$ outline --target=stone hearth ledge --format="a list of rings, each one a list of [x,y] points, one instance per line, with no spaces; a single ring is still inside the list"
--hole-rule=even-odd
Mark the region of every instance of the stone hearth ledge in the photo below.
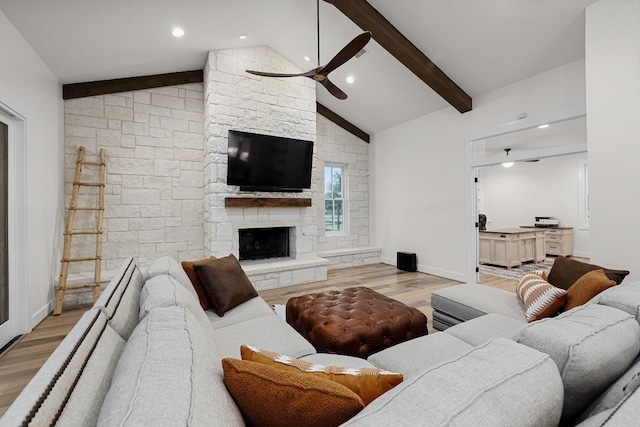
[[[320,281],[325,281],[327,278],[327,272],[330,261],[319,257],[311,257],[302,259],[284,258],[268,260],[245,260],[241,261],[242,267],[257,291],[278,288]]]
[[[326,259],[330,262],[328,269],[330,270],[346,268],[381,263],[381,254],[382,248],[376,247],[353,247],[355,248],[332,249],[318,252],[319,257]]]

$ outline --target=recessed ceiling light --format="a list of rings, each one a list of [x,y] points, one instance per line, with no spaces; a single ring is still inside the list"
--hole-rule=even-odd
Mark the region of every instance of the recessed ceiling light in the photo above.
[[[308,56],[304,56],[304,60],[308,62],[310,61],[310,57]]]
[[[175,37],[180,37],[184,35],[184,30],[178,27],[177,27],[172,30],[172,35]]]
[[[346,78],[346,82],[350,84],[354,83],[355,80],[353,76],[349,76]]]
[[[248,37],[244,34],[243,34],[238,37],[242,40],[243,40],[247,38]]]
[[[548,128],[550,125],[548,124],[544,124],[537,127],[540,129]]]

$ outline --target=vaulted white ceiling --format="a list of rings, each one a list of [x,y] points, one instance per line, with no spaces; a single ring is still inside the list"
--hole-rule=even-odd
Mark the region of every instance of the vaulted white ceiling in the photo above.
[[[268,45],[304,70],[317,66],[316,0],[54,0],[0,0],[0,8],[63,84],[199,69],[203,68],[208,50]],[[474,97],[584,57],[584,8],[595,0],[367,0],[388,20],[468,94]],[[317,100],[368,133],[374,133],[448,106],[449,105],[373,40],[366,47],[367,53],[358,59],[352,59],[330,75],[332,81],[350,96],[346,101],[338,101],[318,85]],[[347,43],[362,31],[330,3],[320,1],[321,64],[325,64]],[[186,34],[180,38],[172,37],[171,30],[177,26],[182,27]],[[352,85],[344,82],[348,74],[355,77]]]

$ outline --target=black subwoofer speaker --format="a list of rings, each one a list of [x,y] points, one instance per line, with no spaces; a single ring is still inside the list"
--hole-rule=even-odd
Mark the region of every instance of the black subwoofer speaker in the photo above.
[[[407,252],[397,252],[397,268],[404,271],[413,272],[417,271],[417,262],[415,253]]]

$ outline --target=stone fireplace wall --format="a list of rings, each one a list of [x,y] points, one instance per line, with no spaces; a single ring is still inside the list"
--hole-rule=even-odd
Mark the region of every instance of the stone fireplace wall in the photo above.
[[[226,182],[228,134],[229,129],[316,141],[315,83],[309,79],[296,78],[282,79],[258,77],[245,73],[247,69],[280,72],[301,72],[298,68],[269,48],[261,47],[248,49],[233,49],[210,52],[205,69],[205,157],[204,161],[205,183],[205,252],[217,256],[223,256],[232,253],[238,256],[238,229],[258,227],[292,227],[291,257],[295,259],[315,258],[317,254],[317,211],[313,208],[225,208],[225,198],[242,196],[263,197],[311,198],[317,188],[317,144],[314,144],[314,155],[312,177],[312,188],[301,193],[279,193],[241,192],[237,186],[228,186]]]
[[[87,160],[96,160],[100,149],[105,149],[107,160],[107,181],[105,191],[105,213],[103,243],[103,270],[116,270],[127,257],[137,257],[143,265],[162,255],[169,255],[177,259],[192,259],[204,255],[203,222],[203,83],[176,86],[65,100],[65,159],[66,207],[69,206],[78,147],[85,146]],[[76,236],[71,247],[81,257],[95,252],[95,237]],[[84,214],[77,212],[74,229],[95,229],[95,212]],[[97,169],[86,165],[83,171],[83,181],[98,181]],[[74,271],[92,271],[94,263],[76,263],[69,266]],[[96,198],[80,197],[79,205],[96,202]],[[91,189],[83,186],[81,194],[87,194]]]
[[[369,246],[369,167],[368,156],[369,144],[336,125],[324,117],[319,116],[317,120],[317,136],[319,155],[318,169],[322,171],[326,163],[341,165],[346,168],[348,193],[346,198],[348,214],[348,232],[335,234],[325,232],[323,221],[319,221],[318,233],[319,251],[328,251]],[[318,214],[321,218],[324,214],[323,192],[316,192],[314,203],[318,208]],[[321,172],[318,177],[320,189],[324,183],[324,178]]]
[[[368,145],[316,113],[316,82],[302,78],[285,79],[263,78],[245,74],[244,69],[299,72],[297,67],[268,48],[211,51],[205,69],[205,83],[184,85],[90,97],[65,101],[65,121],[66,203],[68,208],[78,146],[85,146],[88,159],[96,159],[99,148],[105,148],[107,156],[107,177],[103,247],[103,282],[110,280],[110,275],[129,256],[136,257],[142,268],[160,256],[169,255],[178,260],[192,260],[211,255],[224,256],[233,253],[238,256],[238,228],[291,227],[290,260],[264,266],[243,262],[243,267],[259,290],[326,279],[327,269],[347,267],[380,262],[379,248],[368,248]],[[236,187],[226,185],[227,133],[229,129],[314,140],[312,188],[301,193],[243,193]],[[323,169],[325,161],[345,164],[349,174],[349,232],[338,236],[325,235],[323,227]],[[225,197],[263,197],[312,198],[313,206],[309,208],[224,208]],[[91,302],[91,290],[78,290],[65,293],[65,305]],[[77,238],[72,246],[79,256],[95,251],[95,240]],[[68,283],[85,281],[93,264],[75,265]],[[77,227],[93,228],[95,224],[77,217]]]

